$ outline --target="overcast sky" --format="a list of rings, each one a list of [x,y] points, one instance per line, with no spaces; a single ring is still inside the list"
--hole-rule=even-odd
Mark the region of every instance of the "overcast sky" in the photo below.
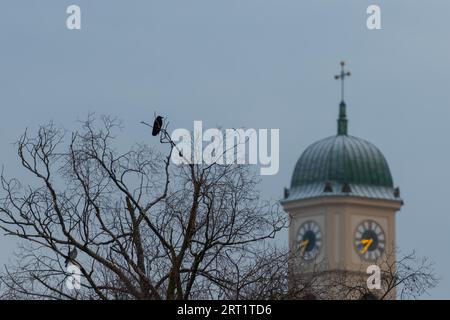
[[[139,120],[151,121],[155,111],[170,118],[172,128],[192,129],[194,120],[203,120],[206,127],[280,128],[280,170],[277,175],[263,178],[262,189],[265,197],[276,199],[282,195],[282,188],[289,185],[294,165],[301,153],[310,143],[335,133],[339,99],[339,85],[332,77],[339,71],[339,61],[345,59],[352,74],[346,86],[350,134],[366,139],[378,146],[388,160],[396,185],[400,186],[405,205],[397,216],[397,243],[404,252],[416,249],[419,255],[431,257],[436,263],[436,271],[442,278],[439,286],[422,298],[450,298],[450,141],[450,49],[449,0],[364,1],[274,0],[126,0],[2,0],[0,4],[0,162],[4,164],[8,175],[29,179],[19,171],[13,144],[26,127],[33,128],[51,119],[70,130],[91,111],[101,114],[111,114],[124,120],[125,128],[120,142],[125,146],[150,139]],[[75,3],[82,8],[82,31],[68,31],[65,25],[66,7]],[[366,7],[374,3],[381,6],[382,30],[369,31],[366,27]],[[0,235],[0,264],[7,263],[15,243]],[[286,233],[277,241],[288,242]]]

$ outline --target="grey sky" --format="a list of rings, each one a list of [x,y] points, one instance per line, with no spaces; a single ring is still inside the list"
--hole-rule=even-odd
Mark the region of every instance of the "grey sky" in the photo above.
[[[262,189],[266,197],[281,197],[283,187],[289,185],[293,167],[302,150],[312,142],[335,133],[340,88],[332,76],[339,71],[339,60],[345,59],[353,76],[348,80],[346,99],[348,107],[349,133],[367,139],[379,147],[389,162],[395,184],[400,186],[405,203],[397,218],[397,242],[404,252],[415,248],[419,255],[430,256],[436,263],[436,271],[442,278],[439,286],[431,292],[430,298],[450,298],[450,142],[450,88],[449,84],[450,64],[449,20],[450,2],[443,0],[413,1],[309,0],[157,0],[83,0],[3,0],[0,5],[0,162],[5,165],[8,175],[21,177],[12,144],[27,126],[32,128],[51,119],[69,129],[77,126],[76,120],[85,118],[89,111],[117,116],[123,119],[126,127],[120,142],[124,145],[149,140],[149,135],[138,122],[152,119],[154,110],[169,117],[173,128],[192,128],[194,120],[203,120],[206,127],[280,128],[280,174],[263,179]],[[82,9],[82,31],[70,31],[65,28],[66,6],[77,3]],[[366,7],[372,3],[380,4],[382,12],[382,30],[370,31],[366,28]],[[14,247],[13,242],[0,236],[0,263],[6,263]],[[288,241],[286,234],[278,241]]]

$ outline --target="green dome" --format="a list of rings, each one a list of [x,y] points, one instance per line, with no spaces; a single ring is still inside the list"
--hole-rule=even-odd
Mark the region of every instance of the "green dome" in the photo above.
[[[344,184],[355,184],[368,186],[393,187],[393,182],[389,167],[383,155],[378,148],[369,142],[359,138],[347,135],[336,135],[321,140],[312,144],[303,152],[296,165],[291,182],[291,190],[315,183],[324,183],[326,182]]]
[[[337,135],[323,139],[312,144],[302,154],[297,162],[292,176],[290,189],[285,189],[284,202],[293,201],[318,197],[351,196],[378,199],[401,201],[399,188],[394,188],[390,170],[386,160],[378,148],[366,140],[348,135],[348,121],[346,115],[346,102],[341,101],[339,108]]]
[[[397,201],[401,201],[399,188],[394,188],[390,170],[386,160],[378,148],[369,142],[356,137],[347,135],[345,133],[323,139],[312,144],[302,154],[296,164],[292,178],[290,189],[285,189],[284,202],[321,197],[349,196]]]

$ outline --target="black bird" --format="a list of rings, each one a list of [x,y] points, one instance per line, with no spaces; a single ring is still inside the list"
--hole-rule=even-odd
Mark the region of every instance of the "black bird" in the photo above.
[[[153,136],[157,136],[160,132],[162,128],[163,124],[163,117],[159,116],[157,116],[154,122],[153,127],[152,134]]]

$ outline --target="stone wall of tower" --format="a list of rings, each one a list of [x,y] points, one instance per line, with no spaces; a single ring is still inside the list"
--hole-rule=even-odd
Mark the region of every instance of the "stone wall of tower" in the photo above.
[[[367,288],[367,276],[366,270],[369,265],[375,264],[385,271],[384,276],[391,274],[395,271],[395,213],[402,206],[400,202],[352,197],[324,198],[297,201],[283,204],[285,211],[290,215],[289,245],[291,253],[290,272],[290,289],[294,298],[301,298],[308,294],[313,295],[320,299],[360,299],[362,295],[371,292]],[[375,262],[362,260],[355,251],[353,238],[356,226],[365,219],[371,219],[377,222],[383,229],[386,236],[386,247],[381,257]],[[296,240],[298,229],[306,221],[313,221],[320,225],[323,233],[323,246],[314,261],[303,261],[301,257],[297,256]],[[385,296],[386,288],[379,289],[371,293],[377,297]],[[389,290],[389,294],[384,298],[395,299],[395,290]]]

